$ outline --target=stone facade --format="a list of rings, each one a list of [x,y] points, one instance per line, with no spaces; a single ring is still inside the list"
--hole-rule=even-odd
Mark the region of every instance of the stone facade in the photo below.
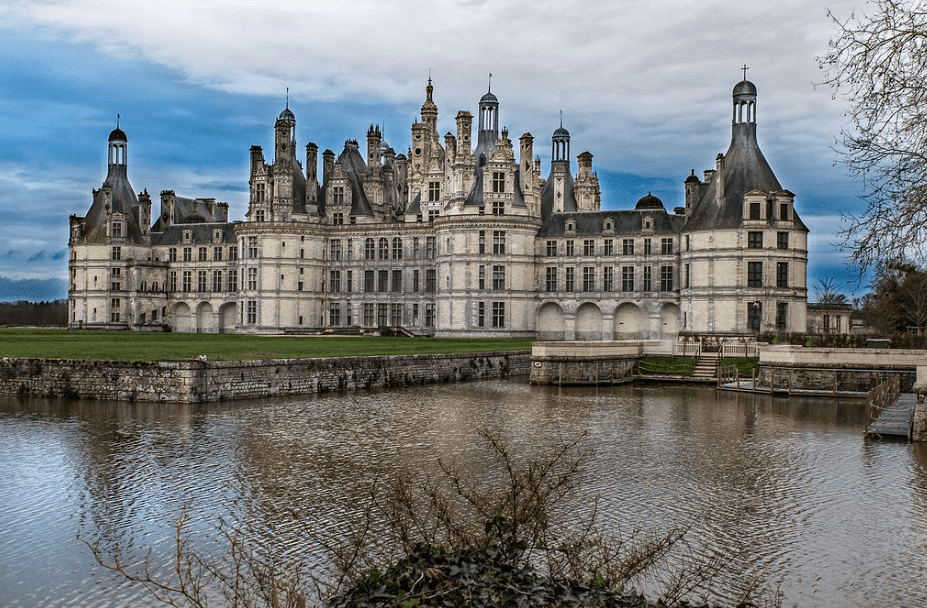
[[[660,200],[648,193],[630,210],[600,210],[600,188],[589,151],[578,154],[575,175],[570,160],[570,133],[560,125],[551,136],[551,167],[544,178],[531,133],[522,134],[516,147],[499,121],[500,101],[489,91],[479,100],[477,119],[467,110],[457,113],[454,132],[439,136],[437,107],[429,79],[420,120],[413,123],[407,153],[396,153],[377,126],[368,128],[365,149],[353,139],[338,154],[307,143],[303,156],[298,155],[295,114],[287,107],[274,122],[274,159],[266,159],[260,146],[250,148],[249,207],[244,221],[228,221],[228,206],[209,198],[184,198],[163,190],[160,215],[154,215],[147,190],[136,195],[127,178],[127,135],[117,127],[109,137],[109,172],[85,217],[72,216],[70,238],[70,327],[78,328],[260,333],[343,333],[390,330],[413,335],[540,338],[557,340],[672,339],[680,332],[717,335],[805,332],[807,232],[794,207],[794,195],[781,187],[756,142],[756,88],[744,80],[734,88],[731,146],[700,179],[694,173],[685,180],[685,206],[668,211]]]

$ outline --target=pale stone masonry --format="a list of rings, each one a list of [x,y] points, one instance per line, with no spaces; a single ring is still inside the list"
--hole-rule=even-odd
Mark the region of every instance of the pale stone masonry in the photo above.
[[[349,139],[339,155],[310,143],[298,150],[295,114],[287,107],[275,121],[273,159],[266,159],[260,146],[251,146],[248,211],[243,221],[228,221],[228,206],[211,198],[183,198],[171,190],[162,191],[158,215],[146,190],[137,195],[128,182],[127,135],[118,127],[109,136],[109,172],[85,217],[70,217],[70,327],[77,328],[259,333],[357,333],[387,328],[413,335],[540,338],[554,340],[667,339],[679,334],[746,335],[762,331],[805,332],[806,320],[807,229],[794,208],[794,194],[782,188],[759,149],[756,138],[756,87],[744,80],[733,89],[732,145],[700,179],[693,173],[685,181],[685,207],[668,211],[660,200],[648,193],[631,210],[601,210],[599,185],[589,151],[578,154],[575,175],[570,161],[570,133],[560,125],[551,137],[551,165],[545,178],[529,132],[514,143],[501,125],[499,99],[490,91],[480,99],[476,116],[465,110],[456,115],[454,131],[440,136],[431,80],[406,153],[396,153],[376,125],[367,130],[366,146]]]

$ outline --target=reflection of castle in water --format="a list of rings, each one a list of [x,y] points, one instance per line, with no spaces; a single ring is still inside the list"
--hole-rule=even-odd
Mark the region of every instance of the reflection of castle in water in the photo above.
[[[490,91],[479,102],[476,143],[471,142],[473,116],[465,110],[456,115],[456,132],[439,136],[430,80],[419,120],[414,123],[408,155],[395,153],[374,125],[368,130],[366,156],[352,139],[337,157],[328,149],[322,153],[322,176],[318,180],[318,147],[312,143],[305,145],[305,170],[297,156],[295,115],[287,107],[276,120],[274,160],[267,164],[260,146],[251,147],[250,201],[245,221],[228,222],[228,206],[210,199],[178,197],[173,191],[161,192],[161,214],[153,218],[148,192],[136,195],[127,178],[127,136],[119,127],[109,135],[109,172],[85,217],[71,216],[70,326],[118,329],[168,326],[180,332],[344,332],[390,327],[418,335],[564,338],[569,339],[654,338],[685,331],[708,334],[805,331],[807,230],[793,207],[794,194],[782,188],[760,151],[756,138],[756,87],[745,80],[734,87],[732,137],[729,149],[701,179],[693,173],[685,181],[685,207],[668,212],[661,201],[648,193],[629,211],[601,211],[599,185],[588,151],[578,155],[577,174],[572,174],[569,132],[561,126],[552,133],[552,163],[545,179],[529,132],[519,138],[518,159],[506,129],[499,130],[499,101]]]

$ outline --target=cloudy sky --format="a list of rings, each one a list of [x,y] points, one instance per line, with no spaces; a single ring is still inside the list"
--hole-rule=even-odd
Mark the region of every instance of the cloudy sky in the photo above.
[[[399,152],[408,149],[410,125],[419,112],[430,72],[441,132],[454,131],[454,115],[463,108],[474,113],[492,72],[492,91],[499,97],[501,122],[515,138],[530,131],[547,173],[551,136],[561,118],[571,134],[571,154],[592,151],[603,192],[603,208],[626,209],[651,191],[670,208],[682,204],[683,181],[692,168],[701,174],[730,143],[731,89],[744,75],[758,87],[758,136],[761,148],[783,186],[796,194],[796,207],[811,231],[809,282],[812,294],[820,278],[836,277],[846,293],[864,292],[867,286],[851,283],[844,256],[834,245],[842,214],[861,210],[862,183],[847,174],[834,149],[847,104],[830,90],[813,84],[823,79],[814,59],[825,52],[834,27],[827,10],[844,19],[853,12],[854,2],[806,0],[601,1],[417,0],[331,2],[171,0],[4,0],[0,12],[0,299],[51,299],[66,296],[68,216],[84,214],[105,176],[107,137],[119,117],[129,141],[129,177],[135,191],[148,190],[156,201],[161,190],[228,201],[231,219],[242,219],[246,207],[249,146],[272,148],[273,121],[287,102],[297,116],[297,141],[338,151],[347,138],[363,139],[371,122],[384,126],[387,141]]]

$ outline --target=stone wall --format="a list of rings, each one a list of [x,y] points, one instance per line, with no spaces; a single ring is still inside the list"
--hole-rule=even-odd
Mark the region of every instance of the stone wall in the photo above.
[[[567,385],[606,385],[631,382],[634,365],[648,349],[661,347],[659,341],[630,341],[626,342],[606,341],[559,341],[557,342],[535,342],[532,349],[530,382],[534,384]]]
[[[35,396],[179,403],[197,403],[222,400],[297,395],[330,391],[502,378],[529,373],[530,364],[528,351],[513,351],[505,353],[486,353],[263,360],[235,362],[186,361],[180,362],[134,362],[7,358],[0,359],[0,395],[31,395]]]
[[[760,349],[758,381],[761,386],[783,389],[843,392],[867,392],[885,380],[892,374],[900,374],[901,392],[911,392],[916,379],[916,367],[927,360],[927,351],[907,349],[866,349],[810,348],[798,346],[765,346]]]

